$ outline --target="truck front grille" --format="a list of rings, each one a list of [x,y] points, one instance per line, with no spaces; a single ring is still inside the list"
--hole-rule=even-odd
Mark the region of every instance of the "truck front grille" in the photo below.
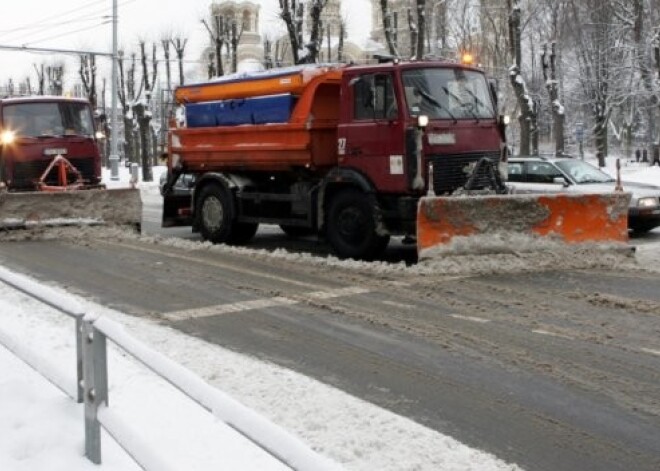
[[[499,151],[491,151],[487,152],[480,152],[457,154],[451,154],[433,155],[429,156],[429,160],[433,165],[433,186],[434,190],[437,195],[450,194],[459,188],[464,186],[467,180],[468,176],[465,170],[468,165],[476,162],[485,157],[495,163],[499,161],[500,155]],[[477,186],[489,186],[489,181],[485,175],[478,177],[476,181]]]
[[[35,183],[39,179],[52,160],[36,160],[24,162],[14,162],[13,186],[17,188],[33,188]],[[95,160],[92,158],[86,158],[74,158],[68,159],[71,163],[81,174],[85,182],[93,183],[97,183],[95,168]],[[45,184],[54,185],[58,184],[57,170],[53,169],[45,180]]]

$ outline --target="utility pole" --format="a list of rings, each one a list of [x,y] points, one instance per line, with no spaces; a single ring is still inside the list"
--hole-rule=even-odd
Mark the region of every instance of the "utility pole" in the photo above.
[[[118,149],[118,133],[119,129],[117,111],[117,93],[118,65],[117,61],[118,55],[118,27],[117,23],[118,19],[118,11],[117,0],[113,0],[112,31],[113,48],[111,62],[112,60],[111,103],[111,124],[112,128],[111,139],[111,146],[109,159],[111,170],[111,180],[119,180],[118,169],[119,160]]]

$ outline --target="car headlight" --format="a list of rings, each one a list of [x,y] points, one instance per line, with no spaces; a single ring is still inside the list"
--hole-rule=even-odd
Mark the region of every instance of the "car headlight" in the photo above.
[[[646,197],[638,199],[637,204],[638,207],[645,207],[645,208],[657,206],[658,204],[658,198],[654,197]]]

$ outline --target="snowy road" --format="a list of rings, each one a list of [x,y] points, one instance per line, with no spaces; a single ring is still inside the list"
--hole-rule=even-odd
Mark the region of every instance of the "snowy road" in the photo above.
[[[333,267],[294,257],[271,257],[257,252],[192,250],[193,244],[155,243],[151,240],[87,238],[67,241],[20,241],[0,244],[1,263],[64,287],[130,314],[149,317],[203,339],[271,361],[325,382],[530,470],[658,470],[660,466],[660,294],[657,273],[623,270],[579,270],[520,275],[489,275],[468,277],[415,274],[402,266],[392,271],[339,265]],[[265,233],[265,243],[282,235]]]

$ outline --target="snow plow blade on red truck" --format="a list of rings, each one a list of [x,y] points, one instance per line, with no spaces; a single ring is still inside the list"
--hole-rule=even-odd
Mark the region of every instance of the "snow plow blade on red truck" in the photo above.
[[[91,106],[87,100],[62,97],[37,96],[0,99],[0,229],[11,229],[41,226],[102,224],[139,226],[141,222],[141,201],[138,189],[129,188],[107,190],[101,181],[100,136],[96,136]]]
[[[565,244],[588,243],[622,243],[628,241],[628,227],[627,218],[630,195],[625,193],[585,195],[565,194],[532,195],[528,194],[457,197],[424,197],[419,201],[417,227],[417,246],[420,259],[432,258],[443,254],[464,251],[501,251],[497,244],[508,240],[510,251],[519,250],[523,251],[542,247],[544,238]],[[526,243],[531,246],[522,247]]]
[[[169,130],[168,180],[164,186],[163,227],[189,225],[205,239],[215,243],[245,244],[254,236],[260,223],[278,224],[287,235],[318,234],[325,238],[339,258],[374,259],[385,249],[391,236],[417,237],[420,254],[434,254],[434,247],[450,248],[458,235],[475,240],[507,231],[534,240],[551,239],[567,243],[621,242],[627,238],[624,196],[605,197],[589,196],[554,197],[509,195],[505,184],[505,120],[496,113],[497,92],[481,70],[450,62],[418,61],[357,65],[313,65],[222,77],[211,82],[180,87],[174,97],[185,110],[185,119]],[[191,182],[187,191],[181,189],[178,180]]]

